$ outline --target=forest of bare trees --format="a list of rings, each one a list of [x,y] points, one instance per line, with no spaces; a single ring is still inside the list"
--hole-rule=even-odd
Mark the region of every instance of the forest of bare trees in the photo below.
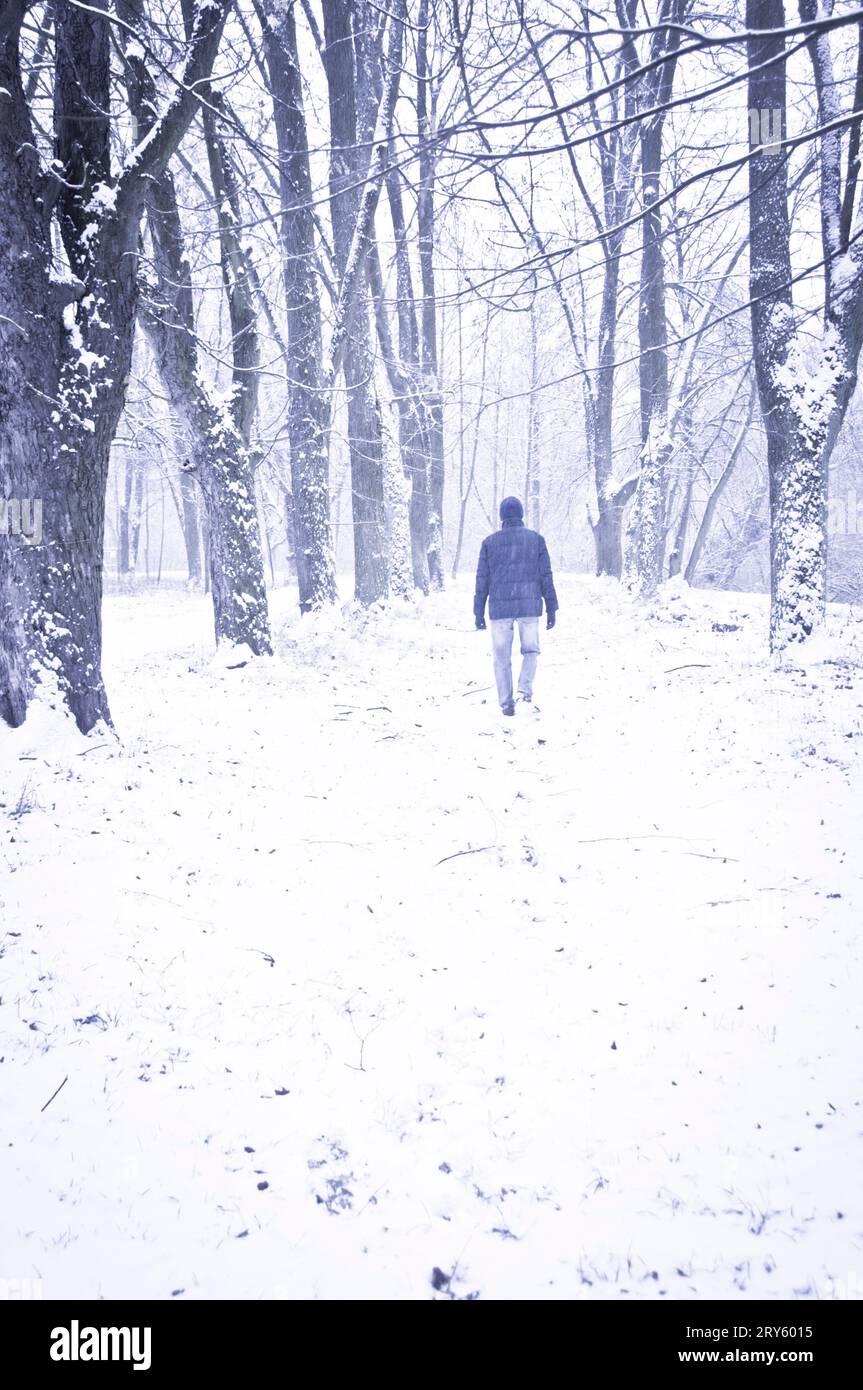
[[[863,328],[863,220],[858,189],[863,98],[863,13],[852,4],[734,0],[707,12],[691,0],[607,0],[597,8],[518,0],[112,0],[2,0],[0,7],[0,345],[0,715],[20,725],[39,682],[55,682],[82,731],[111,718],[101,661],[101,602],[106,588],[158,583],[204,587],[211,594],[216,640],[263,654],[272,650],[267,590],[291,582],[303,613],[335,603],[346,571],[360,606],[431,592],[468,569],[506,491],[524,495],[529,524],[546,532],[559,568],[591,570],[651,601],[678,576],[701,587],[770,589],[770,648],[779,654],[813,633],[828,601],[861,599],[863,489],[855,392]],[[40,536],[22,525],[39,502]]]

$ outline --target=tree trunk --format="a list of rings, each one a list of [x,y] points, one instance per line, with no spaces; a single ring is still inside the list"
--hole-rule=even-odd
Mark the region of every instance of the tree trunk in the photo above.
[[[613,487],[613,418],[616,340],[620,263],[623,235],[619,233],[613,236],[605,259],[599,321],[598,368],[592,397],[586,401],[586,425],[592,444],[597,520],[592,526],[596,552],[596,575],[608,574],[620,580],[623,561],[622,534],[625,505],[635,488],[635,482],[626,485],[625,497],[621,498],[622,489]],[[612,186],[606,200],[616,209],[620,200]],[[632,160],[628,149],[625,153],[628,166]],[[612,177],[617,180],[620,172],[613,170]]]
[[[625,577],[629,588],[645,597],[654,594],[663,577],[668,479],[674,447],[669,428],[669,387],[665,280],[660,193],[665,109],[641,121],[639,129],[642,197],[642,251],[639,306],[639,366],[641,441],[640,471],[628,531]],[[652,40],[651,57],[670,55],[646,80],[642,105],[664,107],[671,96],[681,29],[661,27],[663,21],[681,25],[690,0],[662,0],[659,23]]]
[[[404,471],[410,483],[409,517],[414,585],[426,594],[429,588],[428,549],[429,542],[430,412],[424,397],[420,366],[419,332],[399,172],[394,166],[385,179],[395,238],[396,265],[397,317],[399,340],[399,363],[402,373],[401,389],[398,393],[400,440]],[[390,376],[394,389],[398,390],[398,383],[391,371]]]
[[[639,315],[641,452],[639,477],[629,526],[626,574],[628,585],[644,597],[653,594],[662,580],[668,474],[673,448],[668,428],[668,368],[665,287],[661,216],[658,206],[663,122],[657,115],[641,123],[642,188],[644,192],[643,233]]]
[[[220,99],[209,90],[203,124],[217,210],[222,274],[227,296],[232,345],[233,387],[230,407],[218,406],[209,398],[199,366],[190,267],[184,253],[183,236],[172,172],[166,168],[148,182],[146,204],[156,282],[143,302],[142,319],[169,402],[184,431],[186,466],[199,482],[208,519],[210,576],[216,642],[248,647],[257,656],[272,651],[252,458],[248,444],[256,407],[258,356],[255,308],[235,227],[240,215],[234,182],[214,119]],[[155,86],[142,54],[135,47],[125,53],[130,106],[142,134],[148,134],[156,105]]]
[[[239,230],[243,217],[237,183],[215,113],[221,109],[221,97],[211,92],[208,105],[201,114],[218,225],[222,276],[228,306],[231,335],[232,377],[233,390],[231,412],[238,432],[246,451],[251,448],[252,430],[257,410],[260,358],[257,325],[257,309],[249,262],[243,250]]]
[[[428,488],[427,429],[423,402],[416,380],[416,375],[404,362],[402,348],[396,353],[393,343],[385,300],[383,278],[377,246],[372,246],[367,257],[367,270],[374,308],[379,346],[389,379],[398,416],[399,446],[404,474],[409,486],[408,517],[413,586],[427,594],[429,586],[427,558]],[[389,475],[389,461],[386,480],[388,528],[391,532],[391,505],[400,495]],[[400,580],[396,585],[396,591],[400,592]],[[400,340],[403,331],[400,323]]]
[[[293,535],[301,612],[307,612],[335,602],[337,594],[330,516],[329,452],[328,433],[329,408],[324,386],[320,292],[315,266],[316,249],[311,175],[293,7],[269,0],[261,23],[273,101],[274,120],[279,157],[279,181],[282,209],[280,229],[287,323],[288,411]]]
[[[465,470],[464,457],[464,427],[460,431],[459,448],[460,452],[458,525],[452,565],[452,577],[456,578],[460,564],[466,527],[467,509],[476,474],[481,426],[483,421],[487,381],[487,368],[492,312],[492,301],[487,302],[482,342],[480,374],[480,386],[475,417],[471,456],[469,468]],[[461,303],[459,299],[459,369],[461,382],[463,369],[461,346]],[[461,419],[463,423],[463,390]]]
[[[668,554],[667,573],[669,578],[678,577],[682,568],[690,517],[697,462],[692,438],[693,424],[691,403],[687,402],[680,411],[678,425],[679,433],[678,456],[684,459],[682,493],[672,545]],[[669,517],[674,515],[673,502],[669,507]],[[666,529],[670,529],[669,521]]]
[[[129,373],[137,303],[138,232],[145,181],[166,166],[197,109],[196,87],[212,68],[229,0],[220,0],[196,10],[185,63],[174,94],[144,148],[140,146],[115,183],[110,166],[110,20],[99,11],[56,0],[55,13],[54,109],[55,157],[51,174],[42,174],[21,81],[19,34],[25,7],[17,3],[0,8],[0,83],[4,113],[0,126],[0,288],[4,294],[0,328],[9,361],[0,379],[0,484],[10,496],[43,500],[42,544],[0,543],[0,715],[10,723],[21,724],[36,685],[58,692],[83,732],[111,719],[101,672],[101,612],[105,501],[110,449],[124,401]],[[51,216],[55,208],[68,266],[61,284],[52,273]]]
[[[630,479],[609,496],[604,495],[598,506],[598,516],[596,522],[591,521],[596,557],[596,575],[608,575],[620,580],[623,569],[623,524],[626,507],[636,489],[637,479]]]
[[[134,484],[132,494],[129,521],[129,572],[134,572],[138,563],[140,535],[144,505],[144,470],[141,461],[137,459],[134,471]]]
[[[538,361],[538,334],[535,295],[529,313],[530,361],[530,389],[528,415],[524,500],[526,525],[539,531],[540,519],[540,482],[538,470],[539,436],[538,380],[539,376]]]
[[[807,438],[796,412],[794,372],[796,325],[793,303],[786,163],[784,155],[756,149],[750,160],[750,293],[755,370],[766,436],[770,507],[771,604],[770,640],[773,651],[807,638],[823,612],[826,588],[826,460],[820,455],[818,422],[812,436]],[[777,57],[784,51],[784,0],[747,0],[747,24],[751,29],[780,31],[748,39],[750,69]],[[749,79],[749,108],[778,114],[784,135],[786,114],[786,64],[776,61],[765,71],[752,72]]]
[[[197,500],[192,474],[184,466],[180,472],[181,521],[187,560],[188,578],[189,585],[197,587],[200,583],[201,575],[201,560],[200,533]]]
[[[832,134],[821,141],[819,179],[823,255],[825,260],[825,314],[820,343],[815,338],[808,322],[802,332],[794,311],[785,153],[756,147],[749,161],[750,275],[751,314],[756,378],[767,440],[770,510],[771,601],[770,641],[773,652],[806,639],[824,615],[826,593],[827,473],[830,455],[856,383],[858,358],[863,337],[863,270],[858,240],[863,230],[858,209],[856,234],[845,243],[849,219],[843,216],[838,141]],[[749,106],[764,122],[766,113],[778,113],[783,140],[786,134],[786,75],[783,55],[784,0],[747,0]],[[837,91],[831,68],[829,35],[824,34],[809,44],[821,126],[835,118]],[[853,205],[857,173],[850,170],[844,201]],[[815,6],[802,0],[801,14],[805,21],[814,17]],[[845,254],[838,285],[834,258]]]
[[[133,469],[128,456],[124,462],[123,494],[118,509],[117,544],[117,575],[122,584],[128,575],[130,567],[130,515],[132,502]]]
[[[381,412],[374,383],[374,362],[370,334],[370,308],[365,276],[357,283],[350,298],[342,363],[346,390],[351,479],[356,600],[368,606],[388,593],[386,520]],[[330,131],[330,167],[329,176],[334,258],[344,293],[361,203],[362,183],[368,172],[368,116],[371,76],[358,57],[353,18],[354,0],[329,0],[323,8],[325,45],[323,56],[329,95]]]
[[[754,394],[751,392],[746,416],[741,424],[724,467],[708,498],[700,524],[686,565],[685,574],[686,582],[690,584],[694,582],[707,539],[710,533],[718,504],[737,463],[751,423],[754,405]]]
[[[253,463],[231,408],[216,406],[209,398],[199,370],[190,269],[185,256],[173,178],[168,171],[152,183],[146,200],[156,282],[142,306],[142,319],[165,390],[185,437],[185,465],[200,485],[208,522],[210,578],[216,642],[248,646],[256,656],[271,652],[271,645],[260,533],[255,500]],[[234,397],[241,420],[246,419],[249,399],[255,396],[244,373]],[[248,336],[239,339],[238,352],[248,351]]]
[[[8,93],[0,126],[0,239],[2,243],[3,333],[7,354],[0,399],[2,483],[7,496],[42,499],[42,544],[0,539],[0,621],[0,713],[9,723],[22,723],[35,684],[59,691],[83,732],[111,719],[101,673],[101,613],[105,502],[110,448],[123,404],[130,367],[136,296],[136,241],[128,222],[109,216],[94,223],[89,202],[110,177],[108,117],[92,115],[107,110],[109,86],[109,22],[61,1],[56,8],[55,120],[57,129],[56,154],[65,182],[55,190],[40,175],[21,86],[17,24],[4,13],[0,84]],[[47,204],[50,194],[56,197],[62,238],[75,282],[54,283]]]
[[[425,394],[429,412],[429,498],[428,567],[431,587],[439,590],[444,588],[443,534],[444,488],[444,419],[438,359],[438,330],[434,256],[435,250],[435,150],[433,144],[428,55],[429,9],[428,0],[420,0],[416,42],[417,84],[416,97],[419,143],[417,208],[418,244],[422,288],[421,343],[420,359],[423,376],[428,385]]]

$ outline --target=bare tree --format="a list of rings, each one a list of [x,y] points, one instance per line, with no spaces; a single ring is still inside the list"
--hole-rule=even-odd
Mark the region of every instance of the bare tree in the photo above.
[[[147,188],[162,174],[198,109],[198,89],[212,70],[230,0],[211,0],[195,9],[181,73],[162,101],[152,127],[119,171],[114,170],[111,151],[110,24],[109,12],[63,0],[55,3],[54,161],[49,169],[42,163],[22,80],[20,37],[27,0],[11,0],[0,9],[0,326],[5,366],[0,376],[0,481],[7,495],[43,499],[43,544],[31,545],[0,539],[0,716],[14,725],[22,722],[37,682],[57,686],[82,731],[111,718],[101,670],[102,557],[109,454],[127,389],[138,296],[138,229]],[[59,260],[52,245],[52,222],[64,247]]]
[[[217,125],[218,95],[210,91],[203,122],[219,234],[220,260],[229,313],[233,385],[227,407],[217,402],[206,386],[197,350],[191,270],[184,252],[183,234],[173,176],[169,168],[152,179],[145,199],[155,282],[147,285],[142,301],[142,320],[175,417],[181,422],[184,448],[183,467],[194,475],[200,486],[208,521],[210,582],[216,641],[247,647],[257,656],[272,651],[250,442],[257,401],[258,339],[254,298],[238,236],[239,198]],[[155,100],[154,86],[140,46],[125,46],[130,107],[142,134],[150,128]],[[121,14],[134,15],[134,6],[122,1]]]
[[[841,146],[834,130],[821,136],[818,183],[824,268],[824,296],[820,335],[805,332],[793,299],[792,231],[787,192],[787,155],[756,136],[749,166],[750,284],[753,346],[760,403],[766,433],[770,499],[771,646],[775,651],[805,639],[823,617],[826,590],[827,464],[857,380],[858,359],[863,338],[863,257],[859,203],[854,213],[859,168],[853,143],[844,182],[840,164]],[[779,118],[783,138],[787,135],[787,86],[784,0],[747,0],[749,108],[767,125]],[[810,37],[809,49],[815,81],[819,127],[829,127],[838,117],[829,32]],[[816,6],[808,0],[800,0],[803,22],[815,20]]]
[[[351,264],[351,253],[361,209],[362,185],[369,166],[369,144],[374,132],[374,106],[370,67],[379,61],[375,10],[356,0],[327,0],[323,7],[324,41],[322,56],[328,84],[330,124],[330,201],[334,255],[343,295]],[[347,399],[348,443],[350,454],[356,598],[367,605],[388,593],[387,544],[381,409],[375,387],[368,293],[364,276],[354,289],[350,304],[342,307],[345,316],[343,366]]]
[[[279,160],[279,188],[281,200],[280,234],[287,323],[288,428],[292,489],[287,503],[289,531],[293,532],[301,611],[307,611],[333,602],[337,594],[331,532],[328,457],[329,397],[323,360],[321,299],[316,264],[316,237],[312,201],[312,183],[294,7],[283,0],[267,0],[258,10],[270,83]]]
[[[444,438],[443,411],[438,354],[438,324],[435,263],[436,231],[435,191],[436,177],[436,152],[434,124],[434,92],[429,60],[429,35],[430,23],[429,0],[420,0],[417,24],[417,83],[416,98],[419,144],[418,167],[419,179],[417,208],[419,255],[422,289],[420,365],[425,383],[429,414],[429,508],[428,567],[431,586],[440,590],[444,584],[443,535],[444,481]]]
[[[662,577],[666,529],[666,505],[670,466],[675,444],[669,425],[669,376],[660,183],[665,115],[672,90],[683,23],[691,0],[661,0],[658,22],[652,36],[648,75],[639,80],[639,103],[647,112],[639,122],[642,204],[642,249],[639,316],[639,364],[641,451],[639,474],[629,527],[624,576],[631,588],[643,595],[653,594]]]

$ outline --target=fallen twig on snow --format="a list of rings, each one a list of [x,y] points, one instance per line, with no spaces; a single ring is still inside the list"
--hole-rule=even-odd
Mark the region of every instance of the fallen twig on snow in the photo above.
[[[275,965],[275,961],[272,955],[258,948],[244,948],[248,951],[261,955],[265,961],[272,967]]]
[[[42,1107],[40,1113],[43,1113],[63,1088],[69,1079],[67,1075]]]
[[[697,857],[721,861],[722,862],[732,862],[739,863],[740,860],[728,855],[716,855],[706,854],[695,851],[684,851],[684,853]]]
[[[633,840],[650,839],[685,840],[704,839],[708,837],[695,837],[654,833],[646,833],[648,834],[621,836],[610,836],[576,840],[575,843],[586,844],[608,842],[628,842]]]
[[[479,848],[462,850],[446,856],[438,861],[436,861],[435,867],[458,857],[475,854],[488,851],[494,849],[496,845],[490,845]]]
[[[474,688],[464,691],[458,691],[452,692],[444,698],[452,698],[457,695],[463,698],[467,696],[479,693],[486,693],[494,688],[491,686]]]
[[[677,666],[673,668],[667,668],[665,672],[667,675],[683,669],[700,668],[706,669],[711,667],[713,663],[685,663],[685,664]]]

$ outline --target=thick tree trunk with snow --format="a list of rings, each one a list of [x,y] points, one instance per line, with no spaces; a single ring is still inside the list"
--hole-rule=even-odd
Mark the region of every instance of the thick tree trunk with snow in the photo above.
[[[806,639],[823,617],[826,591],[827,471],[830,455],[856,381],[863,326],[863,254],[857,239],[846,240],[851,218],[843,218],[838,142],[830,135],[821,143],[819,178],[823,250],[825,258],[825,314],[820,339],[815,338],[810,325],[803,331],[794,309],[785,153],[756,148],[749,163],[750,272],[751,312],[756,378],[767,440],[770,506],[771,604],[770,641],[774,652]],[[786,127],[786,73],[783,61],[762,66],[783,53],[784,0],[748,0],[749,109],[764,113],[778,113],[784,138]],[[836,89],[832,72],[828,34],[810,44],[820,124],[835,118]],[[856,170],[846,189],[850,209],[854,204]],[[801,0],[801,17],[813,18],[815,6]]]
[[[139,146],[116,182],[109,161],[111,113],[109,19],[64,0],[55,5],[54,117],[56,158],[51,172],[41,169],[21,79],[19,36],[26,5],[11,0],[0,9],[0,320],[5,358],[0,401],[0,483],[7,495],[42,499],[42,544],[27,545],[0,539],[0,715],[10,723],[22,723],[36,684],[50,681],[85,732],[110,716],[101,671],[101,610],[105,499],[110,449],[124,401],[130,366],[137,302],[138,233],[145,181],[165,167],[198,107],[194,86],[210,73],[230,0],[219,0],[194,11],[185,65],[175,91],[144,148]],[[67,264],[57,268],[51,251],[51,212],[56,211]]]
[[[431,416],[428,406],[420,394],[415,393],[407,407],[399,409],[400,446],[404,470],[410,484],[409,507],[409,522],[414,586],[426,594],[430,586],[429,563],[430,491],[431,464],[430,459]]]
[[[329,404],[323,360],[320,290],[315,265],[315,234],[308,144],[293,6],[268,0],[263,28],[264,45],[270,79],[279,162],[279,180],[282,208],[280,229],[287,326],[288,408],[293,532],[301,612],[306,612],[333,603],[337,595],[330,517],[329,463]]]
[[[595,522],[591,521],[595,550],[597,575],[608,575],[620,580],[623,569],[623,525],[626,507],[636,488],[636,480],[630,480],[609,496],[603,495],[598,507],[599,514]]]
[[[0,401],[2,485],[7,495],[42,500],[42,544],[0,539],[3,626],[0,712],[8,722],[21,723],[36,682],[55,681],[82,731],[110,718],[101,672],[101,607],[105,496],[110,448],[122,407],[130,367],[136,296],[136,225],[117,217],[106,194],[110,173],[108,117],[92,114],[107,110],[109,88],[108,21],[59,2],[56,11],[55,118],[57,132],[56,155],[64,179],[60,186],[39,169],[20,79],[17,32],[23,7],[7,6],[2,17],[0,152],[0,238],[4,263],[0,271],[5,358]],[[61,285],[54,280],[49,221],[51,201],[55,201],[70,271]]]
[[[243,366],[249,354],[256,363],[257,351],[254,329],[236,307],[240,292],[235,286],[231,326],[238,320],[243,329],[234,339],[241,361],[231,406],[215,403],[209,396],[199,370],[190,269],[183,250],[182,232],[172,176],[167,172],[152,183],[146,200],[156,282],[142,306],[142,319],[171,408],[183,428],[185,465],[200,484],[208,522],[210,575],[216,641],[248,646],[256,656],[270,652],[271,646],[262,554],[251,453],[241,431],[250,429],[249,403],[254,410],[254,392]]]
[[[384,425],[383,440],[385,472],[385,496],[388,544],[387,558],[390,597],[410,598],[415,590],[410,519],[411,483],[404,470],[401,446]]]
[[[184,467],[194,474],[201,488],[208,525],[210,582],[216,642],[248,647],[256,656],[272,651],[250,439],[257,398],[258,347],[255,306],[236,227],[240,219],[237,195],[213,110],[220,100],[212,91],[203,123],[217,210],[222,276],[227,296],[231,331],[233,378],[230,404],[217,404],[208,393],[199,369],[191,274],[184,252],[182,231],[173,176],[167,168],[149,181],[145,197],[155,280],[143,305],[142,319],[170,404],[184,434]],[[144,58],[135,47],[126,51],[127,84],[132,112],[143,134],[151,128],[156,93]]]
[[[826,470],[819,445],[822,430],[814,415],[812,435],[804,434],[796,407],[803,404],[802,381],[793,380],[796,328],[792,297],[792,274],[785,156],[756,150],[750,159],[750,290],[755,369],[766,436],[771,520],[771,648],[780,649],[809,635],[824,609],[826,546]],[[784,133],[786,106],[785,63],[775,63],[764,71],[753,72],[749,79],[749,109],[778,112]],[[784,0],[747,0],[747,22],[749,29],[781,31],[784,25]],[[779,32],[747,41],[751,69],[784,52],[784,37]]]
[[[371,341],[369,297],[364,273],[349,292],[346,277],[355,270],[350,261],[361,207],[362,183],[369,168],[367,106],[360,89],[372,79],[358,59],[353,0],[330,0],[324,7],[324,64],[328,85],[331,141],[329,177],[334,254],[343,296],[342,310],[350,322],[336,326],[344,332],[342,363],[346,391],[355,569],[355,597],[365,605],[387,596],[387,540],[381,412],[374,381],[374,358]]]

